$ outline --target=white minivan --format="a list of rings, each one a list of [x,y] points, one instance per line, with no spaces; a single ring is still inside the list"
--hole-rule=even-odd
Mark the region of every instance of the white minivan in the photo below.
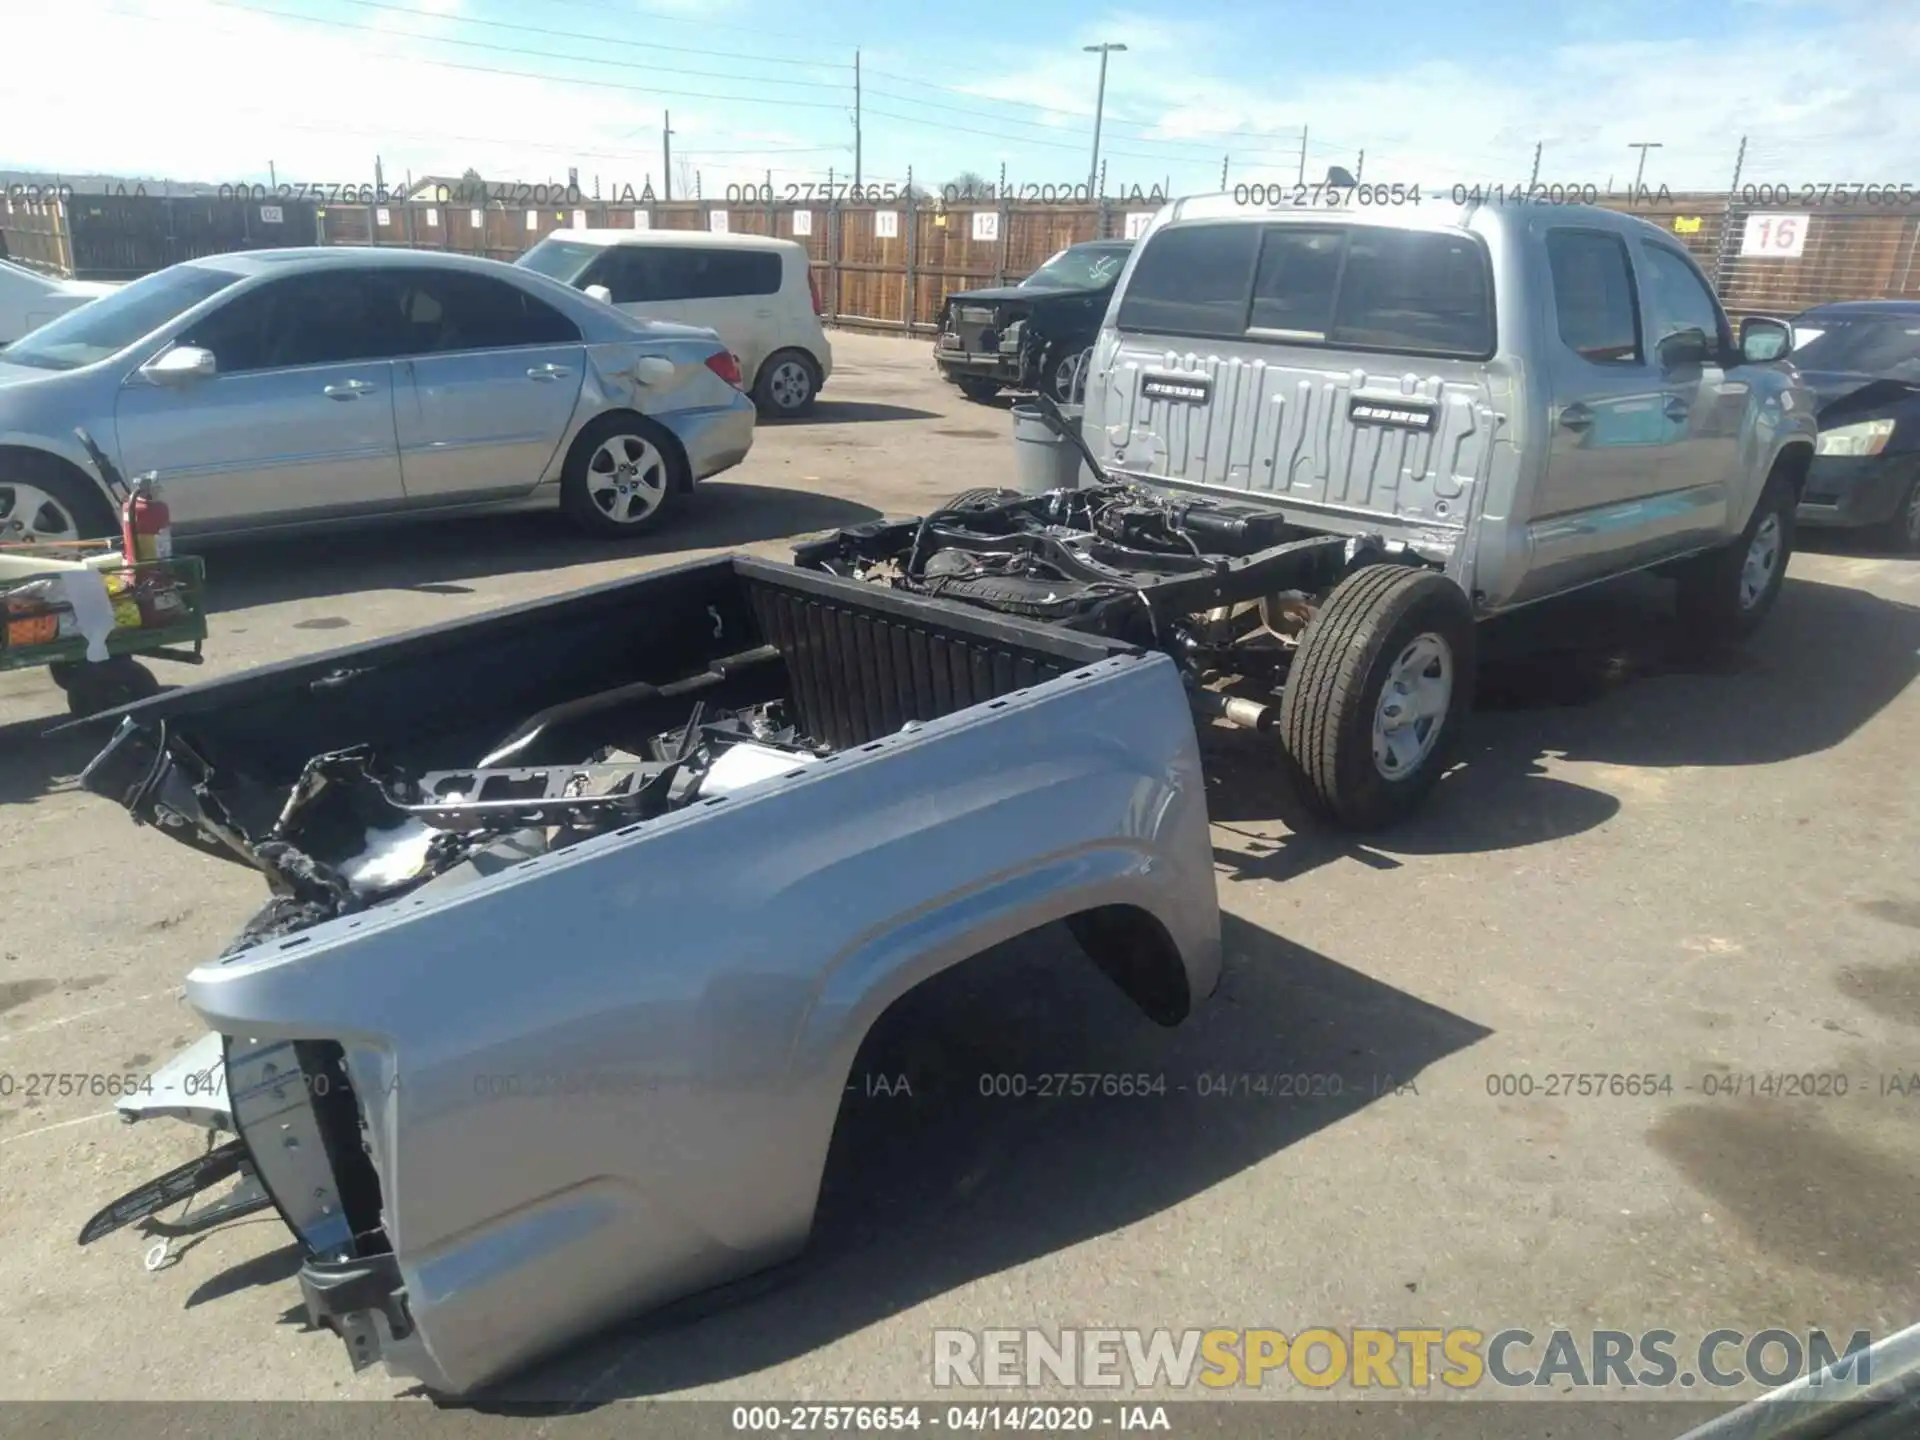
[[[820,298],[805,249],[796,242],[763,236],[674,230],[560,229],[543,238],[515,262],[582,290],[637,316],[711,328],[736,356],[744,383],[764,416],[791,417],[808,412],[832,369],[831,350],[820,320]]]

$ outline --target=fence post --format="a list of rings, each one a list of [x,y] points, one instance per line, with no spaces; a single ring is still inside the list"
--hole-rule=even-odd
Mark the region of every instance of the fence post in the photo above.
[[[905,288],[903,300],[903,321],[905,333],[910,337],[914,332],[917,304],[916,269],[917,253],[917,213],[915,209],[911,166],[909,165],[904,199],[907,230],[905,269]]]
[[[770,168],[766,171],[765,190],[765,208],[768,236],[776,235],[774,195]]]
[[[832,282],[829,319],[836,321],[840,318],[843,299],[842,292],[842,270],[843,250],[841,226],[837,195],[834,190],[833,171],[830,166],[827,201],[827,213],[829,264]]]
[[[1010,255],[1010,210],[1004,187],[998,201],[999,209],[999,235],[1000,243],[996,285],[1004,287],[1007,283],[1007,272]]]

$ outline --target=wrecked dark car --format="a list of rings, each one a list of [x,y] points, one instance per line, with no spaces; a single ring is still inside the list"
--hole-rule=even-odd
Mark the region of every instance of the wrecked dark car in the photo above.
[[[1175,664],[1149,649],[746,558],[722,557],[194,686],[128,708],[81,782],[168,836],[262,873],[269,898],[226,953],[189,974],[186,998],[214,1033],[118,1108],[131,1120],[166,1115],[206,1129],[209,1151],[108,1206],[81,1232],[87,1245],[233,1180],[222,1206],[275,1209],[306,1250],[300,1281],[309,1320],[339,1333],[356,1368],[378,1361],[444,1395],[468,1392],[609,1321],[788,1259],[805,1245],[835,1120],[862,1040],[885,1008],[932,974],[1015,935],[1063,920],[1089,956],[1157,1023],[1175,1024],[1216,985],[1220,918],[1195,732]]]
[[[1818,306],[1793,318],[1790,360],[1819,400],[1817,449],[1795,517],[1803,525],[1855,528],[1871,531],[1874,543],[1900,554],[1920,554],[1920,301],[1860,301]]]
[[[942,308],[935,350],[936,365],[970,400],[985,401],[1007,388],[1040,392],[1061,403],[1077,402],[1085,385],[1086,362],[1133,241],[1109,240],[1073,245],[1057,253],[1017,285],[949,294]]]

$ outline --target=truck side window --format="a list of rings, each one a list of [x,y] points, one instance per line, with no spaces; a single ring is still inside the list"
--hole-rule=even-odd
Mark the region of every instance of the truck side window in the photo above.
[[[1665,245],[1642,242],[1649,287],[1660,319],[1654,349],[1675,332],[1696,328],[1723,353],[1731,348],[1731,335],[1724,327],[1720,310],[1707,286],[1687,258]]]
[[[1558,331],[1561,341],[1592,364],[1639,365],[1643,356],[1638,304],[1627,249],[1621,237],[1610,233],[1567,228],[1549,231],[1546,240]]]

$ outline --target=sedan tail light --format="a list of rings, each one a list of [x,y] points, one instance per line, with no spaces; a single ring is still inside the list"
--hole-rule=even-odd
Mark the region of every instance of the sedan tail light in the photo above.
[[[712,354],[704,361],[707,367],[734,388],[739,389],[742,385],[742,377],[736,357],[729,351],[723,349]]]

